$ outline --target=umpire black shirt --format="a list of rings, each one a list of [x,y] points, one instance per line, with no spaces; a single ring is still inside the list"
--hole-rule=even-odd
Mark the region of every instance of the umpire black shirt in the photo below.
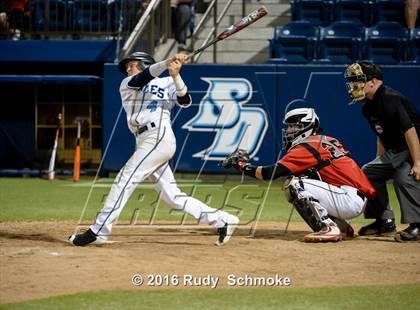
[[[407,145],[404,134],[409,129],[415,126],[418,135],[420,138],[420,116],[415,107],[409,100],[409,99],[393,89],[382,84],[375,93],[373,99],[371,100],[366,99],[362,109],[363,116],[366,117],[371,127],[375,133],[380,139],[386,150],[399,150],[407,147]]]

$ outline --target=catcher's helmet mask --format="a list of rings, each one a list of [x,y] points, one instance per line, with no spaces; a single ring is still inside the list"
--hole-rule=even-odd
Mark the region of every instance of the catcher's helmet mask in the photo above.
[[[287,128],[282,130],[283,142],[283,147],[287,150],[291,147],[299,143],[311,135],[319,133],[323,130],[320,127],[320,122],[319,118],[315,112],[314,108],[297,108],[299,109],[294,109],[286,113],[285,118],[284,116],[283,124],[287,126]]]
[[[136,52],[131,54],[127,57],[121,60],[118,65],[119,70],[122,74],[127,75],[127,66],[128,62],[133,61],[137,61],[139,66],[144,70],[147,67],[155,63],[155,61],[153,57],[147,53],[145,52]]]
[[[365,61],[360,62],[352,64],[346,70],[344,76],[347,82],[346,84],[348,92],[352,100],[351,104],[355,103],[355,102],[364,100],[366,97],[365,90],[364,90],[366,83],[373,79],[382,80],[383,78],[381,69],[378,65]]]

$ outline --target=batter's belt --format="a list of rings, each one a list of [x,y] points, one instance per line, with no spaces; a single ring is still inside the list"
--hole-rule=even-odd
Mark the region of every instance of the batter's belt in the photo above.
[[[137,133],[136,131],[136,135],[139,135],[143,133],[148,130],[152,129],[156,127],[156,124],[154,122],[150,122],[150,123],[144,126],[138,128]]]

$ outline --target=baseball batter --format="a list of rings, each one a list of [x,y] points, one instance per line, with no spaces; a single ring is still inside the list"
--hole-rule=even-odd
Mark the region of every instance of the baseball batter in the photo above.
[[[254,166],[248,163],[249,156],[240,149],[223,162],[226,167],[233,167],[256,179],[271,180],[283,176],[292,176],[285,183],[284,189],[287,198],[314,232],[304,237],[305,242],[315,242],[338,241],[346,237],[352,237],[354,232],[347,221],[361,214],[367,199],[375,196],[375,191],[371,184],[359,167],[350,157],[348,153],[337,139],[320,134],[320,120],[312,108],[300,108],[289,111],[284,118],[284,123],[288,129],[283,131],[284,145],[288,153],[272,166]],[[317,175],[318,179],[300,176],[307,174]]]
[[[128,127],[135,137],[136,141],[136,150],[118,174],[102,209],[98,215],[94,224],[85,233],[69,236],[69,242],[76,246],[84,246],[90,244],[104,244],[111,233],[113,222],[117,219],[129,198],[139,183],[148,178],[154,182],[156,190],[160,193],[160,198],[173,208],[191,215],[201,223],[206,223],[212,225],[217,229],[219,237],[215,245],[224,245],[230,238],[239,221],[237,217],[216,209],[211,208],[198,200],[188,196],[180,190],[176,184],[172,170],[168,163],[175,153],[176,141],[171,126],[170,111],[176,105],[185,108],[190,106],[192,101],[187,88],[179,73],[181,66],[188,60],[186,55],[178,54],[168,60],[156,63],[149,54],[142,52],[137,52],[124,59],[119,64],[120,71],[127,76],[120,85],[121,100],[127,116]],[[170,77],[158,78],[168,68]]]

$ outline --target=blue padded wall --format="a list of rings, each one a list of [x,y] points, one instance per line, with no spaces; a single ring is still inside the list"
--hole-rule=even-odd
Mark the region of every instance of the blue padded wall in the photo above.
[[[182,68],[182,75],[193,95],[193,106],[187,109],[173,111],[174,122],[173,126],[177,141],[177,151],[172,164],[179,171],[195,172],[201,170],[205,172],[225,172],[217,165],[217,161],[241,143],[245,143],[253,155],[255,164],[267,165],[273,163],[282,151],[281,134],[282,122],[287,104],[291,104],[296,107],[306,105],[314,107],[319,115],[324,133],[339,138],[351,152],[353,157],[361,166],[375,157],[375,136],[360,113],[361,105],[348,106],[349,101],[343,76],[345,66],[340,65],[187,65]],[[116,65],[108,64],[105,68],[104,84],[103,139],[105,149],[121,107],[118,89],[123,76],[119,73]],[[420,112],[420,66],[384,66],[383,71],[386,83],[409,97]],[[103,166],[107,170],[119,170],[134,151],[134,136],[128,131],[124,111],[122,111]],[[231,116],[222,115],[220,107],[229,103],[233,108]],[[252,134],[246,137],[244,128],[248,128]],[[243,135],[248,141],[240,140]]]

